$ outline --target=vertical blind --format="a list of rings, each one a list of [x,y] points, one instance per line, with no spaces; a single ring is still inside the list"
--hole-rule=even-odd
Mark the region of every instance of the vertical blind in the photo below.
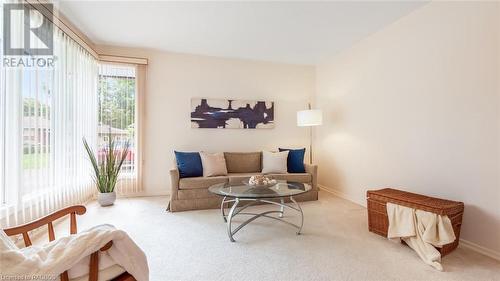
[[[6,113],[4,109],[5,107],[5,73],[3,63],[0,67],[0,207],[5,203],[5,166],[5,136],[5,115]],[[3,0],[0,0],[0,58],[3,58],[3,36],[4,32],[3,21],[3,13],[4,15],[3,6]]]
[[[99,87],[98,91],[99,109],[98,142],[98,156],[106,149],[108,137],[111,136],[115,142],[117,152],[121,151],[128,141],[130,145],[130,150],[125,159],[115,190],[120,195],[135,193],[138,191],[137,176],[137,167],[136,163],[137,155],[137,136],[136,132],[137,126],[137,101],[136,66],[113,64],[101,64],[99,67]]]
[[[137,73],[143,73],[145,69],[132,65],[110,64],[101,64],[89,53],[61,30],[54,26],[54,53],[55,63],[53,68],[25,67],[1,67],[0,72],[0,227],[9,227],[27,222],[69,205],[82,203],[92,198],[97,191],[92,180],[93,171],[81,140],[85,137],[99,159],[106,147],[106,142],[109,132],[115,141],[118,149],[122,149],[126,142],[130,142],[130,151],[123,166],[121,175],[117,183],[116,190],[119,195],[131,194],[141,191],[138,140],[138,103],[139,99]],[[24,22],[21,18],[13,22],[12,39],[18,44],[22,42],[22,33]],[[0,31],[3,28],[3,11],[0,11]],[[40,13],[33,13],[31,17],[41,17]],[[4,40],[0,32],[0,44]]]
[[[97,108],[98,98],[97,93],[98,61],[59,29],[54,28],[54,54],[56,61],[53,68],[2,68],[0,103],[1,120],[0,129],[0,157],[1,169],[0,191],[1,196],[0,209],[0,225],[4,227],[16,225],[35,219],[68,205],[84,202],[93,196],[95,189],[90,176],[92,171],[82,145],[82,137],[86,137],[95,149],[97,142],[97,127],[98,119]]]

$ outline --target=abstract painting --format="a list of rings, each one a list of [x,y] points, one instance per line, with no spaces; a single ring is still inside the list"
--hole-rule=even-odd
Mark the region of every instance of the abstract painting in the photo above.
[[[249,129],[274,128],[274,102],[266,101],[258,101],[223,99],[192,98],[191,101],[191,128],[224,128]]]

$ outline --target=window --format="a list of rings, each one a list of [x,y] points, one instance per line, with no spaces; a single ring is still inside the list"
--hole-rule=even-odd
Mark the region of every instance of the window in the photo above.
[[[22,173],[22,188],[20,192],[20,196],[25,196],[37,191],[42,188],[50,186],[50,162],[52,154],[51,149],[51,139],[50,135],[51,127],[51,119],[52,98],[54,78],[54,69],[24,70],[22,72],[22,163],[21,167]]]
[[[98,158],[101,162],[104,149],[107,147],[109,133],[116,144],[116,149],[121,151],[128,141],[130,145],[130,150],[123,165],[119,180],[116,187],[118,193],[128,193],[136,191],[137,187],[136,150],[136,123],[137,101],[136,72],[134,66],[111,64],[101,64],[99,68],[98,105],[99,116],[98,135]]]
[[[127,155],[116,189],[119,194],[137,192],[139,175],[137,135],[138,106],[137,81],[144,87],[142,78],[146,68],[127,65],[111,64],[100,64],[93,56],[58,28],[54,27],[54,52],[55,62],[53,67],[0,67],[0,227],[7,227],[20,224],[38,218],[63,207],[84,202],[96,194],[96,189],[92,179],[93,171],[81,139],[85,138],[100,160],[110,134],[117,145],[117,149],[122,149],[126,143],[130,143],[130,151]],[[13,40],[19,40],[24,20],[13,23],[17,31],[12,33]],[[2,33],[0,28],[0,48],[2,52]],[[0,10],[0,27],[2,23],[2,14]],[[140,74],[137,80],[136,69]]]
[[[24,223],[71,204],[80,203],[92,197],[95,192],[91,176],[91,170],[82,143],[82,137],[86,137],[96,148],[98,119],[97,108],[97,90],[98,64],[96,59],[60,30],[54,28],[54,56],[58,59],[53,68],[42,68],[2,67],[0,101],[0,192],[1,196],[0,213],[0,225],[7,226]]]
[[[5,73],[3,65],[0,69],[0,206],[6,203],[5,177],[5,156],[5,113],[6,115],[5,106],[5,94],[6,96],[5,87]],[[3,0],[0,0],[0,58],[3,58],[3,4]]]

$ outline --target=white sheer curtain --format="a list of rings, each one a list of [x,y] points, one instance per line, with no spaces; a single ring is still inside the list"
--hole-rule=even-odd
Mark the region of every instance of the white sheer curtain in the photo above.
[[[2,68],[2,85],[0,95],[0,184],[1,197],[0,208],[0,227],[17,225],[32,220],[69,205],[83,202],[91,198],[95,193],[95,188],[91,180],[91,169],[82,144],[82,137],[86,137],[90,144],[97,148],[97,126],[98,122],[97,107],[97,94],[98,62],[88,52],[57,28],[54,26],[54,54],[56,61],[53,68]]]
[[[114,140],[118,150],[122,150],[127,141],[130,145],[130,150],[122,167],[121,173],[115,189],[118,195],[129,195],[139,192],[138,177],[138,167],[137,163],[138,155],[138,148],[137,133],[138,125],[137,118],[138,112],[137,107],[138,103],[136,73],[136,66],[123,64],[103,64],[99,65],[99,84],[98,89],[99,111],[98,144],[98,152],[105,149],[107,144],[107,139],[110,133]]]
[[[3,62],[0,66],[0,207],[5,201],[5,177],[4,173],[5,161],[5,132],[5,103],[5,76]],[[3,12],[3,0],[0,0],[0,59],[3,59]]]

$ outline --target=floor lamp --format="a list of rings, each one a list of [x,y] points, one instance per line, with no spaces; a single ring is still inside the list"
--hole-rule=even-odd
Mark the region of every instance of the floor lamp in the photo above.
[[[307,110],[298,111],[297,114],[297,126],[302,127],[309,127],[310,132],[310,136],[309,155],[310,164],[312,164],[313,158],[313,126],[317,126],[322,125],[322,111],[318,109],[311,109],[311,105],[309,103],[309,109]]]

